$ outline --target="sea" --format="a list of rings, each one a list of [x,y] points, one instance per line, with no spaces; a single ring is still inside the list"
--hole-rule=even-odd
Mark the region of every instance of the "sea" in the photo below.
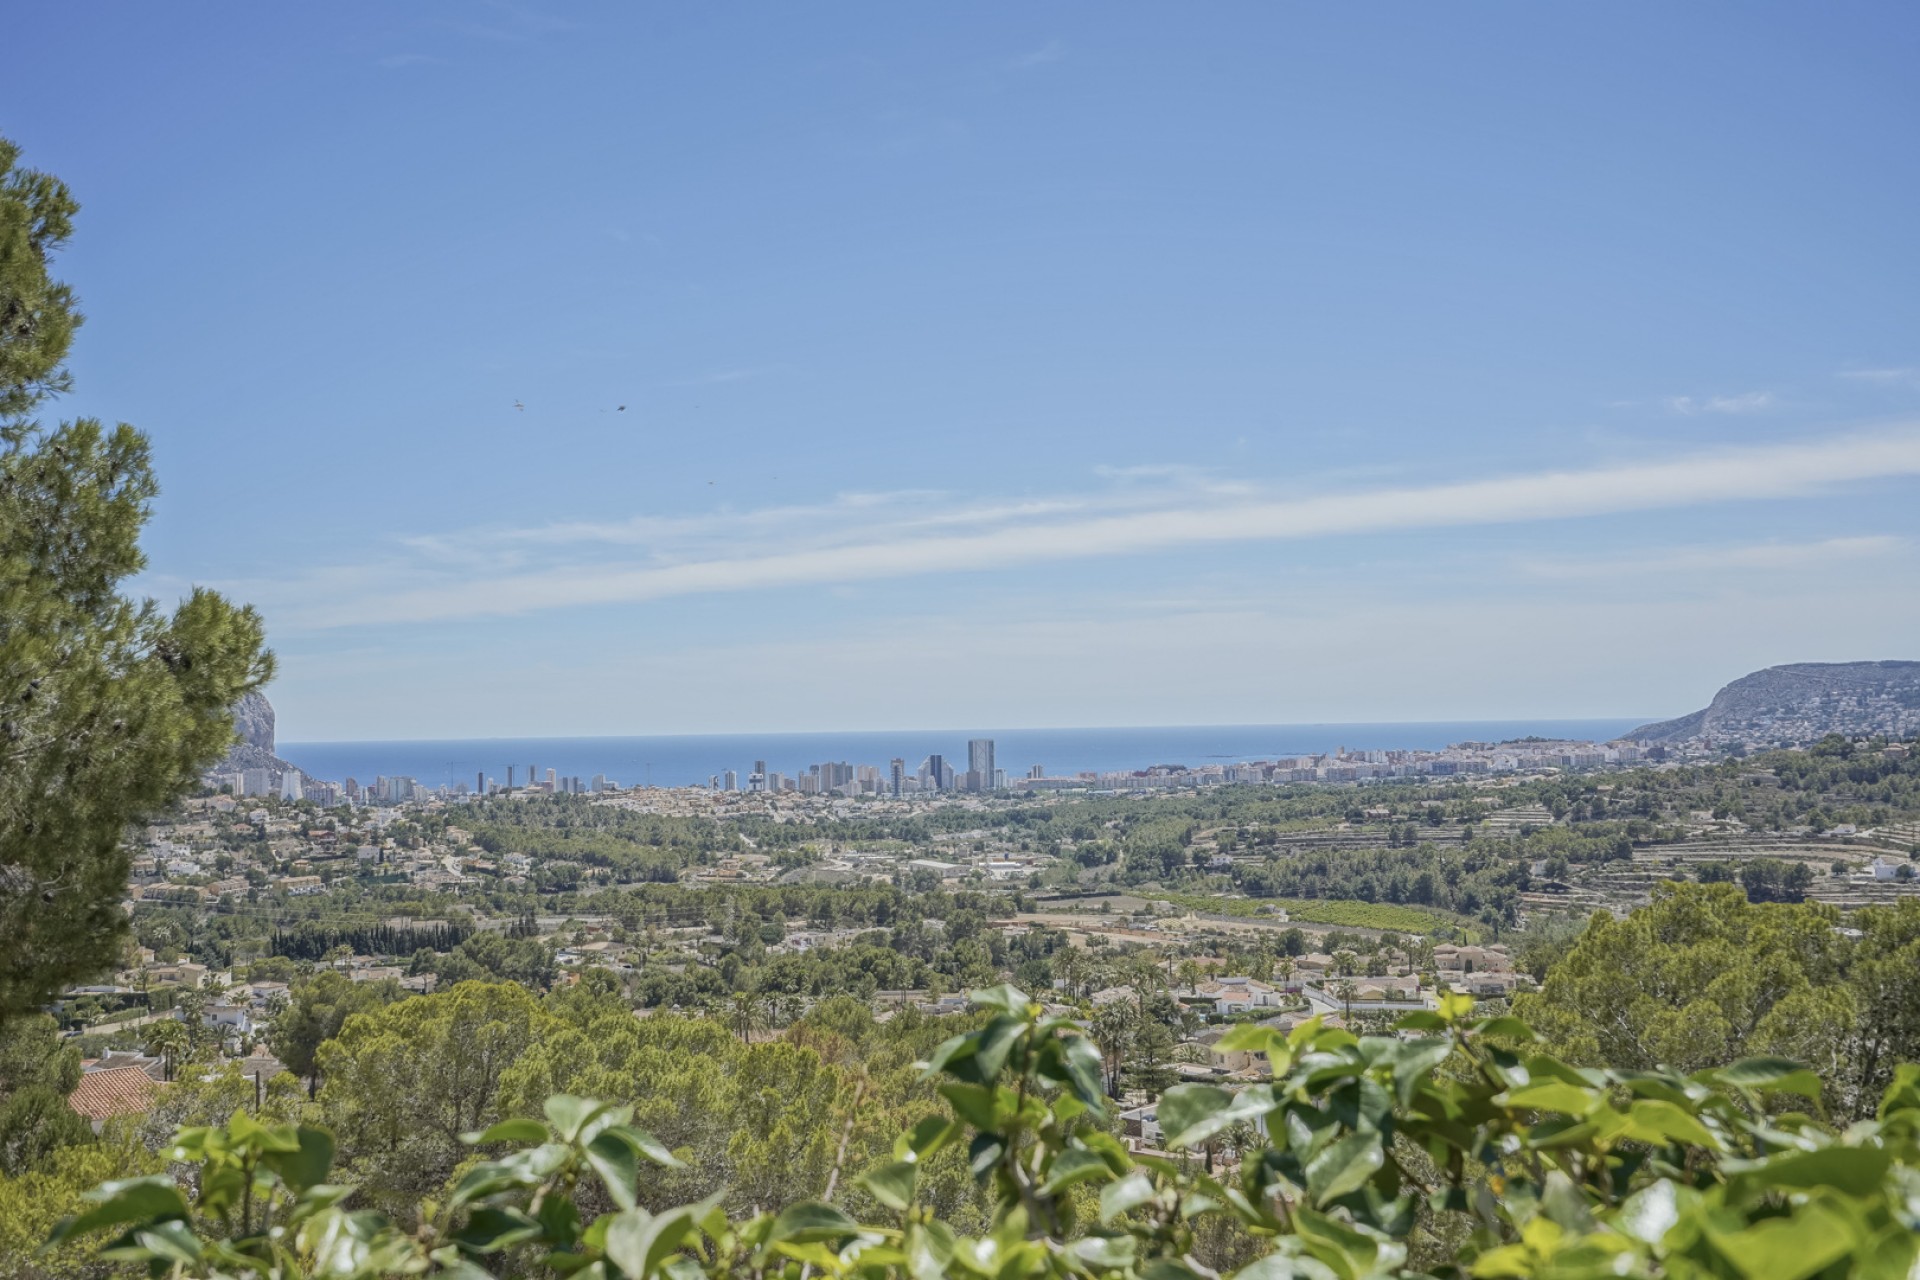
[[[430,787],[475,782],[479,774],[504,785],[511,765],[516,783],[525,783],[529,769],[590,781],[597,775],[624,787],[705,785],[712,776],[735,770],[742,782],[761,760],[771,770],[794,777],[814,764],[834,762],[885,767],[893,757],[903,758],[910,772],[935,753],[964,772],[969,739],[988,738],[995,742],[995,765],[1013,782],[1042,765],[1047,776],[1142,769],[1159,764],[1193,767],[1347,750],[1436,750],[1464,741],[1495,742],[1532,737],[1605,742],[1647,721],[1643,719],[1544,720],[1012,729],[969,729],[663,736],[511,738],[280,743],[275,753],[319,780],[368,782],[381,775],[409,776]]]

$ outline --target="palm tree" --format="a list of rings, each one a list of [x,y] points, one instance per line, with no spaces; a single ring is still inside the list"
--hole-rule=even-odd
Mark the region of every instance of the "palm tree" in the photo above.
[[[725,1014],[728,1025],[743,1041],[748,1040],[752,1032],[764,1026],[764,1003],[759,994],[751,991],[741,991],[733,994],[726,1004]]]
[[[1096,1046],[1101,1050],[1107,1074],[1107,1092],[1110,1097],[1119,1097],[1119,1076],[1122,1062],[1133,1037],[1136,1019],[1133,1010],[1122,1002],[1115,1002],[1098,1010],[1092,1019],[1091,1030]]]
[[[1220,1134],[1220,1141],[1225,1151],[1231,1152],[1232,1161],[1237,1164],[1242,1161],[1245,1153],[1261,1145],[1261,1136],[1255,1125],[1246,1121],[1237,1121]]]
[[[797,995],[775,992],[766,996],[767,1021],[774,1027],[787,1027],[803,1013],[803,1003]]]
[[[1088,968],[1085,957],[1079,948],[1067,943],[1051,956],[1053,975],[1063,982],[1065,992],[1070,999],[1082,993],[1081,984],[1085,977]]]
[[[204,1025],[203,1015],[208,1003],[205,992],[189,988],[181,991],[175,1003],[189,1049],[196,1048],[207,1036],[207,1029]]]
[[[172,1082],[179,1054],[188,1047],[189,1040],[186,1029],[180,1022],[171,1019],[148,1026],[144,1050],[150,1055],[163,1058],[163,1071],[167,1081]]]

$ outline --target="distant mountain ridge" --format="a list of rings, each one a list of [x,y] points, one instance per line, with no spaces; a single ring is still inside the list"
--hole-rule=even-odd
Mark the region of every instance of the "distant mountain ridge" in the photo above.
[[[1849,735],[1876,734],[1904,737],[1920,734],[1920,661],[1889,660],[1842,663],[1799,663],[1772,667],[1744,676],[1720,689],[1708,707],[1685,716],[1642,726],[1624,737],[1644,743],[1677,743],[1700,739],[1725,740],[1757,745],[1788,745],[1814,741],[1832,732]]]

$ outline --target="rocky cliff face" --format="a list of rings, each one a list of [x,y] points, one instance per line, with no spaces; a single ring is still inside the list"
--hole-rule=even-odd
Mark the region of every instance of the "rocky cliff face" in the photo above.
[[[298,772],[297,767],[275,756],[275,711],[264,694],[254,692],[244,696],[234,707],[234,724],[239,738],[222,761],[209,770],[209,774],[233,773],[258,768],[269,769],[276,783],[287,772]]]
[[[1814,741],[1830,733],[1910,737],[1920,733],[1920,661],[1875,661],[1871,662],[1790,664],[1754,672],[1722,688],[1707,708],[1677,719],[1641,726],[1626,737],[1648,743],[1673,743],[1702,739],[1762,745],[1799,744]]]
[[[270,755],[275,751],[275,711],[264,695],[256,691],[245,695],[234,708],[235,727],[242,743],[256,747]]]

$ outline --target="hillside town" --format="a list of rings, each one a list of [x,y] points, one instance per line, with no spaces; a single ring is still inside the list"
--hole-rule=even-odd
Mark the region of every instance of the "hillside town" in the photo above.
[[[897,929],[833,922],[832,897],[878,891],[924,895],[930,911],[971,915],[999,966],[1035,945],[1087,958],[1048,966],[1049,1009],[1092,1028],[1104,1008],[1164,1009],[1167,1067],[1178,1079],[1258,1079],[1257,1056],[1217,1046],[1232,1027],[1251,1022],[1285,1031],[1312,1017],[1332,1026],[1379,1026],[1455,994],[1504,1003],[1534,986],[1515,946],[1583,910],[1630,911],[1663,879],[1705,879],[1716,866],[1802,869],[1801,897],[1854,905],[1919,894],[1920,815],[1837,809],[1776,827],[1753,812],[1680,807],[1627,831],[1628,856],[1567,854],[1616,811],[1646,812],[1642,797],[1724,773],[1757,798],[1788,776],[1758,763],[1703,766],[1622,747],[1537,742],[1429,753],[1379,752],[1084,780],[1081,787],[871,794],[779,787],[468,791],[379,785],[332,798],[239,795],[221,774],[148,830],[131,863],[126,910],[138,938],[110,978],[69,988],[55,1010],[70,1034],[95,1047],[73,1105],[92,1117],[152,1104],[147,1086],[107,1090],[94,1077],[166,1083],[182,1066],[167,1024],[186,1026],[200,1066],[224,1062],[255,1081],[279,1076],[275,1026],[318,973],[395,998],[426,994],[475,970],[453,959],[477,937],[524,949],[530,979],[564,988],[598,973],[635,993],[684,991],[688,975],[751,964],[809,963],[872,946],[906,947]],[[1267,868],[1312,860],[1375,857],[1396,847],[1519,858],[1522,880],[1504,924],[1425,906],[1249,895]],[[1162,853],[1182,870],[1142,874],[1125,851],[1183,791],[1213,794],[1252,814],[1269,794],[1322,817],[1190,825]],[[589,852],[567,857],[546,824],[615,823],[641,851],[667,831],[686,845],[671,868]],[[880,1018],[907,1008],[942,1017],[966,1006],[960,985],[892,986],[882,975],[856,984]],[[730,925],[738,894],[807,894],[812,918]],[[1908,743],[1862,740],[1846,750],[1903,771],[1914,761]],[[768,1006],[790,1021],[822,997],[768,992]],[[947,918],[923,911],[921,924],[938,945]],[[227,940],[210,947],[192,939],[211,925]],[[671,885],[685,897],[639,905]]]

